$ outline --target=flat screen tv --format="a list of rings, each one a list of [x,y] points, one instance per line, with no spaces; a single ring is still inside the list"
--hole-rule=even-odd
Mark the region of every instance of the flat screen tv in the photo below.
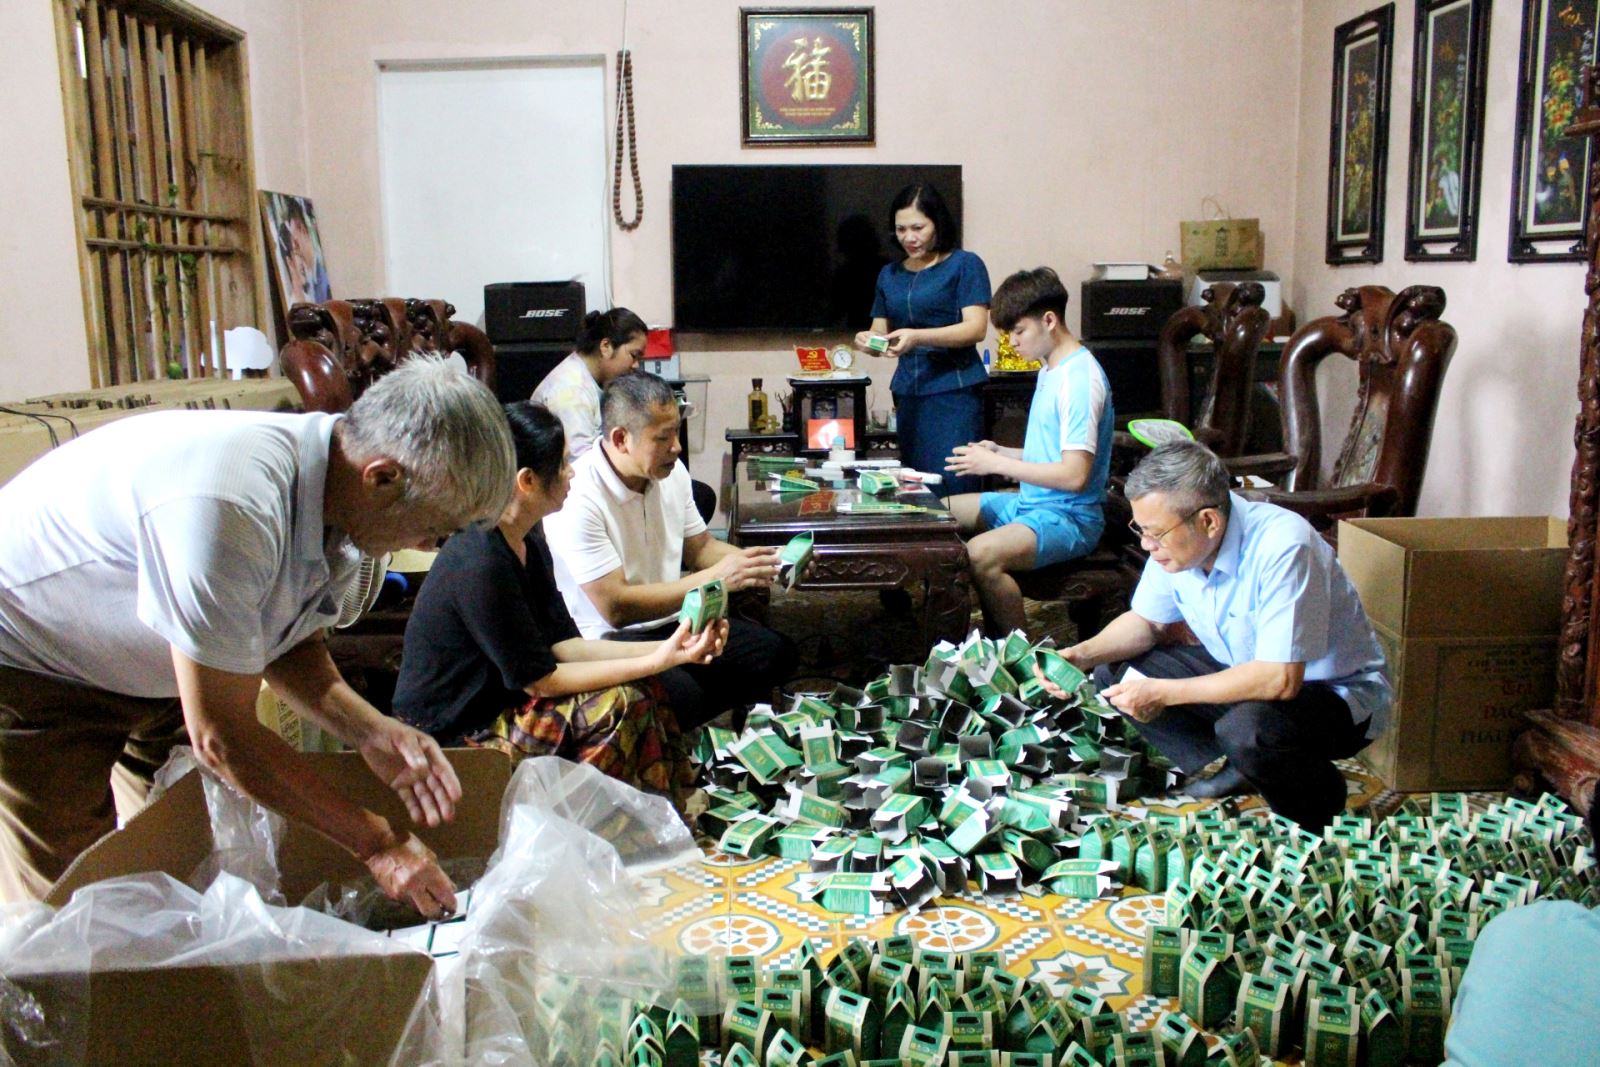
[[[945,199],[959,226],[961,218],[961,167],[949,165],[675,165],[672,177],[672,264],[675,329],[687,332],[855,331],[868,327],[877,274],[884,264],[903,257],[893,233],[889,207],[897,191],[914,181],[932,182]]]

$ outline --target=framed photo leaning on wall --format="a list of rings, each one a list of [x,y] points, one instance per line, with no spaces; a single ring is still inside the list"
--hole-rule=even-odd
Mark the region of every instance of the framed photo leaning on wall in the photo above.
[[[1597,33],[1600,29],[1600,0],[1525,0],[1519,71],[1511,217],[1508,257],[1510,262],[1584,261],[1587,219],[1590,139],[1564,135],[1579,106],[1581,68],[1595,62]]]
[[[840,144],[874,144],[874,63],[873,12],[871,8],[804,9],[782,8],[740,8],[742,144],[749,145]]]
[[[1408,261],[1473,260],[1476,253],[1490,0],[1417,0],[1415,30],[1405,256]]]
[[[1390,3],[1337,26],[1335,32],[1333,66],[1326,260],[1331,265],[1380,262],[1382,258],[1394,5]]]

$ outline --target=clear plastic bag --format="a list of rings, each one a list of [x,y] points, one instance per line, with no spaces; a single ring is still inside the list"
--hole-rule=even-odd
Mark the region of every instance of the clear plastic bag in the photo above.
[[[632,878],[651,870],[699,859],[692,837],[668,800],[645,795],[588,766],[544,756],[520,763],[501,802],[499,847],[475,887],[459,956],[437,961],[416,1002],[396,1006],[410,1015],[390,1060],[393,1065],[503,1064],[536,1067],[586,1062],[599,1033],[626,1017],[632,1001],[671,1003],[680,993],[677,955],[650,942],[642,930]],[[373,1037],[355,1023],[376,999],[405,987],[384,961],[417,954],[400,943],[313,908],[281,906],[276,874],[283,824],[279,818],[207,774],[206,796],[218,848],[187,885],[163,874],[143,874],[103,881],[79,890],[59,912],[39,906],[0,916],[0,1062],[75,1064],[93,1060],[89,974],[113,970],[222,966],[234,988],[215,991],[240,1017],[225,1059],[245,1048],[252,1063],[309,1062],[301,1050],[316,1048],[315,1062],[372,1062]],[[708,989],[690,1005],[700,1014],[717,1010]],[[48,995],[36,995],[30,979],[49,975]],[[184,1027],[180,1017],[158,1020],[161,1027]],[[176,781],[176,765],[161,780]]]
[[[632,1001],[671,1003],[679,994],[677,954],[652,943],[643,931],[632,879],[649,871],[700,859],[700,851],[669,801],[644,794],[588,766],[542,756],[519,764],[502,802],[499,847],[475,888],[460,956],[440,966],[439,1014],[420,1013],[408,1041],[395,1056],[394,1064],[482,1064],[546,1067],[587,1062],[600,1032],[626,1014]],[[716,1010],[708,996],[698,1010]],[[461,1022],[459,1033],[446,1020]]]

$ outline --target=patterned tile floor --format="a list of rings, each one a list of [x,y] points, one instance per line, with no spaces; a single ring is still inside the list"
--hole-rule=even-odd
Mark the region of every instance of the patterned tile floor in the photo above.
[[[1117,898],[1080,902],[1034,890],[1005,897],[984,897],[973,890],[936,900],[919,912],[873,917],[842,916],[824,911],[799,897],[796,883],[805,863],[769,857],[751,861],[710,851],[701,865],[689,865],[643,879],[649,930],[663,942],[688,952],[757,956],[765,968],[789,963],[805,937],[826,955],[857,937],[873,939],[900,934],[914,935],[920,943],[939,951],[998,950],[1017,974],[1038,976],[1059,994],[1076,985],[1095,990],[1115,1009],[1129,1009],[1138,1025],[1148,1026],[1177,1001],[1144,995],[1141,973],[1142,939],[1146,928],[1164,915],[1164,897],[1126,888]],[[1351,792],[1350,808],[1387,816],[1403,798],[1387,791],[1358,761],[1340,761]],[[1129,805],[1126,811],[1198,811],[1208,803],[1152,800]],[[1258,797],[1239,802],[1240,815],[1266,814]]]

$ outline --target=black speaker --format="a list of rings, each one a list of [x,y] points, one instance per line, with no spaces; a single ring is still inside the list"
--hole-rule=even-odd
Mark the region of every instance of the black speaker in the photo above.
[[[1091,280],[1082,283],[1081,338],[1086,341],[1117,339],[1156,339],[1168,319],[1184,306],[1182,281],[1152,279],[1148,280]]]
[[[495,345],[496,370],[495,393],[503,404],[530,399],[534,390],[552,369],[570,354],[573,346],[569,343],[523,343]]]
[[[585,293],[582,282],[528,282],[494,283],[485,286],[485,332],[494,344],[533,342],[571,344],[576,338],[586,312]]]

